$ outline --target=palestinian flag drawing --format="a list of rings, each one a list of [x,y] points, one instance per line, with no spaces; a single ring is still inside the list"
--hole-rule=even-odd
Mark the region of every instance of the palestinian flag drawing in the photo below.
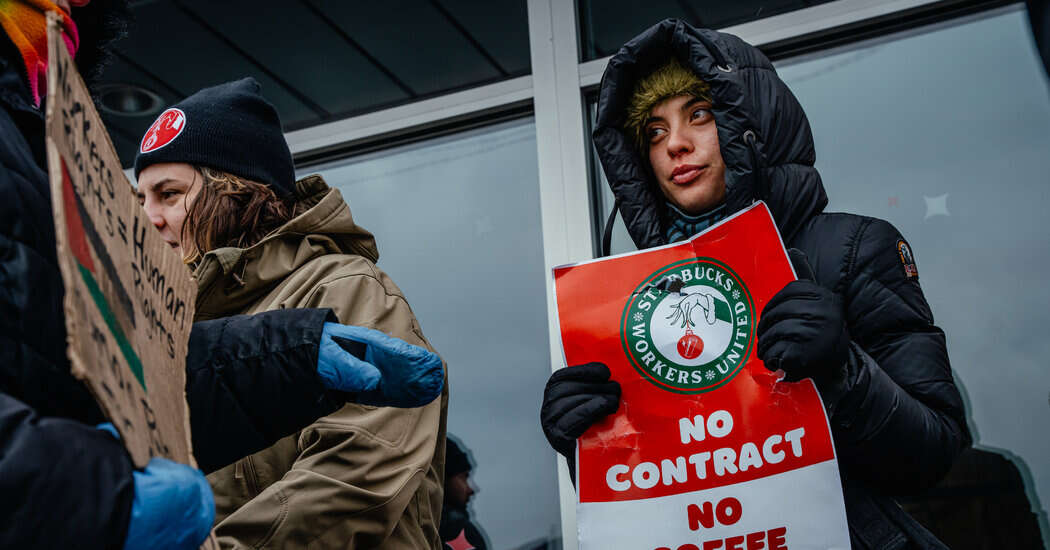
[[[105,248],[95,226],[91,223],[83,203],[73,187],[65,159],[61,157],[63,201],[69,245],[75,259],[77,271],[85,284],[92,299],[117,343],[126,362],[144,391],[146,386],[142,363],[131,344],[128,335],[135,326],[134,308],[131,299],[121,284],[117,270]],[[86,218],[90,223],[83,223]]]

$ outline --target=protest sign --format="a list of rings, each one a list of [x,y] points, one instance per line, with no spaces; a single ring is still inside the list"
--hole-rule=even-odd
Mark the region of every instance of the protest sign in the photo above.
[[[66,46],[59,24],[49,15],[48,26],[47,156],[57,243],[57,255],[65,288],[64,302],[68,349],[74,376],[84,381],[116,428],[137,467],[144,467],[153,455],[188,464],[195,464],[191,454],[188,410],[185,398],[185,360],[192,323],[196,286],[180,257],[160,236],[137,201],[136,193],[124,174],[114,148]]]
[[[760,202],[687,241],[643,251],[555,268],[553,272],[562,345],[567,366],[596,361],[606,364],[623,389],[619,410],[583,434],[577,447],[578,527],[581,549],[706,550],[849,549],[849,540],[843,498],[831,434],[823,405],[812,381],[783,382],[756,357],[756,329],[763,306],[795,276],[767,206]]]

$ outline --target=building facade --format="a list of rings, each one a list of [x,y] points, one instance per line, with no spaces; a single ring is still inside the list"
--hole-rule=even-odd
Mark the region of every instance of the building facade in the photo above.
[[[554,315],[550,268],[594,257],[612,199],[590,143],[596,91],[609,56],[625,41],[666,16],[737,34],[766,51],[809,115],[817,148],[817,164],[830,197],[830,209],[887,218],[908,236],[935,319],[947,334],[952,365],[967,402],[975,445],[941,487],[903,503],[953,548],[1050,547],[1046,508],[1050,497],[1050,368],[1050,341],[1040,330],[1050,324],[1050,289],[1042,280],[1050,264],[1050,240],[1043,207],[1050,199],[1050,85],[1038,57],[1023,4],[1006,2],[877,0],[703,2],[698,0],[417,0],[382,2],[133,1],[136,22],[102,88],[105,118],[126,163],[133,157],[138,138],[162,107],[209,84],[255,75],[281,112],[300,175],[319,172],[346,197],[358,222],[377,235],[381,267],[399,282],[429,338],[450,364],[449,428],[473,451],[474,517],[496,549],[575,547],[575,496],[564,464],[546,444],[537,413],[550,370],[564,366]],[[613,236],[614,253],[634,249],[619,221]]]

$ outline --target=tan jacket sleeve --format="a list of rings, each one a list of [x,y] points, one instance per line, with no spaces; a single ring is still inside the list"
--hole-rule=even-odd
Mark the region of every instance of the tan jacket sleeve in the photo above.
[[[428,548],[440,546],[437,534],[443,485],[443,451],[435,448],[443,443],[447,387],[440,398],[426,406],[414,409],[378,408],[351,404],[305,428],[298,437],[298,457],[285,475],[217,525],[216,531],[223,548]],[[341,323],[374,328],[413,344],[430,348],[400,290],[380,271],[374,268],[372,274],[330,275],[310,293],[303,307],[332,307]]]

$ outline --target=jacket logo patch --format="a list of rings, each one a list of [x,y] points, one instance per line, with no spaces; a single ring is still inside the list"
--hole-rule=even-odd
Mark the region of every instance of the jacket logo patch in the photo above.
[[[140,153],[147,153],[158,150],[170,143],[181,134],[185,127],[186,119],[184,112],[176,108],[169,108],[160,115],[147,131],[140,145]]]
[[[904,239],[899,239],[897,243],[897,250],[904,269],[905,274],[907,278],[917,278],[918,274],[917,267],[910,247]]]

